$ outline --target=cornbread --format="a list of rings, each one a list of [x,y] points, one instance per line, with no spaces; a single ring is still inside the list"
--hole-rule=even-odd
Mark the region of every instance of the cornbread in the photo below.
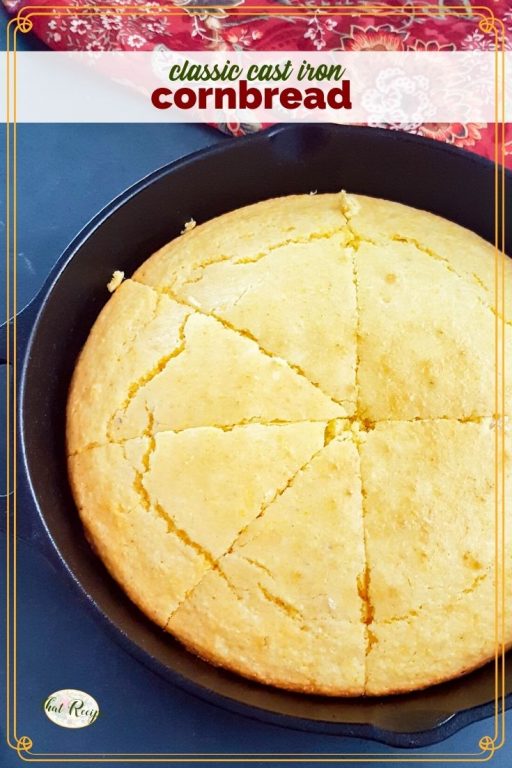
[[[107,288],[110,293],[113,293],[119,286],[122,282],[124,278],[124,271],[115,270],[112,275],[111,279],[107,284]]]
[[[499,350],[511,346],[512,290],[502,296],[493,247],[467,230],[431,214],[388,201],[341,193],[289,196],[243,208],[203,224],[187,223],[182,234],[144,262],[131,279],[122,280],[98,317],[77,363],[67,406],[68,465],[72,489],[90,543],[132,600],[154,621],[203,658],[263,683],[299,691],[329,695],[381,695],[423,688],[471,670],[494,657],[496,617],[499,642],[512,643],[512,616],[500,613],[512,596],[512,564],[500,548],[512,546],[511,521],[503,530],[503,500],[512,490],[510,374],[503,381]],[[498,274],[510,288],[511,264],[499,262]]]

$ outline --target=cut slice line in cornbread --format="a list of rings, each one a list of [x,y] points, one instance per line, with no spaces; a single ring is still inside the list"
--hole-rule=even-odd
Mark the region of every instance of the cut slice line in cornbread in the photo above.
[[[469,282],[465,282],[413,245],[400,241],[379,245],[362,243],[355,255],[358,288],[359,332],[358,355],[359,410],[361,418],[376,421],[392,419],[437,418],[469,419],[493,414],[495,407],[495,389],[496,319],[493,313],[479,301],[476,287]],[[512,382],[507,387],[507,405],[510,409]],[[507,326],[507,342],[512,341],[512,336]]]
[[[210,566],[208,561],[168,528],[167,522],[148,503],[140,491],[140,481],[145,470],[144,459],[150,448],[149,439],[137,439],[124,446],[114,444],[91,449],[69,459],[69,472],[76,503],[89,540],[109,570],[136,604],[160,626],[164,626],[169,614],[184,598],[189,588],[197,583]]]
[[[306,243],[286,245],[252,261],[234,260],[216,263],[204,268],[195,282],[176,283],[175,293],[191,304],[228,322],[234,327],[250,333],[266,350],[287,360],[331,397],[344,404],[348,415],[355,413],[356,325],[356,294],[353,278],[352,252],[347,247],[349,232],[312,240]]]
[[[69,394],[67,414],[67,447],[70,454],[78,452],[92,444],[103,444],[113,440],[110,431],[111,417],[127,398],[130,386],[155,368],[181,344],[180,334],[182,325],[191,311],[164,295],[159,295],[149,288],[127,279],[118,288],[100,313],[76,366]],[[140,437],[145,432],[143,428],[131,437]]]
[[[161,507],[188,536],[215,557],[222,555],[231,545],[238,535],[287,484],[324,444],[325,423],[305,423],[277,426],[250,425],[237,427],[228,431],[209,427],[186,430],[179,433],[166,432],[155,435],[155,445],[143,483],[152,504]]]
[[[358,581],[365,568],[358,459],[357,452],[349,436],[333,440],[295,479],[292,485],[266,510],[265,514],[249,526],[232,548],[206,576],[170,619],[168,629],[194,650],[209,660],[269,683],[306,691],[359,694],[363,693],[365,674],[365,629],[361,619],[363,608],[358,589]]]
[[[112,420],[111,436],[116,440],[132,438],[144,432],[151,414],[151,431],[180,430],[198,426],[229,426],[252,421],[259,422],[317,420],[327,420],[345,415],[345,410],[279,358],[273,358],[263,353],[255,342],[225,327],[214,318],[194,313],[188,316],[183,328],[182,344],[179,353],[168,360],[167,364],[150,379],[143,382],[130,399],[126,407],[118,409]]]
[[[501,269],[505,270],[505,284],[510,284],[512,277],[512,261],[498,252],[493,244],[487,242],[473,232],[437,215],[387,200],[358,195],[347,195],[355,203],[351,211],[347,213],[351,228],[358,237],[371,240],[381,245],[394,238],[405,240],[415,243],[432,259],[444,264],[477,290],[482,300],[495,309],[497,279],[501,285]],[[505,294],[506,306],[505,318],[512,322],[512,293],[509,289]],[[500,271],[496,275],[496,262],[497,258]]]
[[[323,445],[325,424],[301,424],[279,427],[246,426],[226,432],[218,429],[204,428],[178,433],[162,433],[151,439],[136,439],[121,445],[109,445],[91,449],[69,459],[70,478],[80,514],[91,543],[132,599],[159,623],[165,623],[169,615],[212,565],[213,559],[228,549],[247,524],[259,514]],[[242,475],[247,479],[242,487],[236,480]],[[115,492],[109,493],[110,482],[115,484]]]
[[[420,210],[346,193],[292,196],[258,203],[191,228],[155,254],[119,286],[100,315],[78,360],[66,408],[70,483],[90,542],[134,603],[201,657],[261,682],[293,690],[334,696],[379,695],[416,689],[455,677],[491,659],[495,646],[495,573],[505,568],[505,601],[512,598],[512,564],[501,560],[502,535],[507,553],[512,547],[512,520],[500,521],[510,497],[510,430],[512,389],[507,350],[512,344],[512,316],[503,321],[501,277],[507,286],[512,274],[510,261],[496,260],[493,247],[465,229]],[[512,642],[512,620],[497,613],[506,625],[497,640],[507,646]],[[506,467],[501,466],[502,426],[505,430]],[[192,210],[180,213],[180,221],[201,216]]]
[[[494,632],[479,631],[478,609],[490,618],[493,611],[492,592],[494,588],[496,534],[495,425],[490,418],[480,423],[462,423],[446,420],[378,424],[360,446],[370,601],[372,606],[371,643],[367,671],[367,692],[374,694],[413,689],[459,674],[487,660],[494,652]],[[508,438],[506,471],[509,496],[511,491],[510,439]],[[508,562],[506,580],[508,594],[511,588],[512,568]],[[510,530],[507,534],[507,548],[512,545]]]
[[[496,583],[492,571],[479,580],[475,579],[472,586],[451,601],[387,623],[377,622],[371,626],[373,642],[367,658],[367,678],[366,693],[370,695],[383,695],[420,689],[469,672],[495,657],[496,646],[494,626],[497,626],[498,647],[509,647],[512,634],[512,617],[509,610],[503,614],[500,602],[496,613]],[[510,605],[512,599],[511,576],[509,571],[505,584],[505,604]],[[482,632],[482,626],[489,628],[486,632]],[[504,633],[501,627],[504,619]]]
[[[318,196],[294,195],[276,200],[268,200],[225,214],[191,230],[163,247],[143,264],[134,274],[134,280],[157,287],[170,287],[198,277],[206,265],[228,260],[253,259],[281,245],[292,242],[302,242],[315,237],[328,235],[345,229],[346,219],[343,213],[343,200],[341,194],[327,194]]]

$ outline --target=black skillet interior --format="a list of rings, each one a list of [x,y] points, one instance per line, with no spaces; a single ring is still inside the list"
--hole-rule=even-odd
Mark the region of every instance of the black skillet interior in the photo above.
[[[202,222],[231,209],[274,196],[296,193],[348,190],[394,200],[438,213],[494,241],[494,166],[465,152],[409,135],[366,128],[300,125],[284,126],[244,139],[230,141],[161,169],[118,198],[89,225],[65,252],[35,304],[39,311],[25,353],[20,395],[22,462],[20,487],[26,486],[32,496],[22,508],[24,515],[34,503],[60,558],[61,567],[69,571],[85,599],[94,605],[121,642],[136,656],[175,683],[226,708],[270,722],[308,730],[377,739],[394,746],[413,747],[440,741],[468,723],[493,714],[494,666],[490,665],[462,678],[415,694],[376,699],[332,699],[293,694],[254,684],[199,661],[143,617],[118,588],[86,544],[67,482],[64,437],[64,414],[68,386],[76,358],[101,307],[109,297],[104,286],[115,268],[129,274],[159,246],[176,236],[190,217]],[[512,198],[512,179],[507,177],[508,195]]]

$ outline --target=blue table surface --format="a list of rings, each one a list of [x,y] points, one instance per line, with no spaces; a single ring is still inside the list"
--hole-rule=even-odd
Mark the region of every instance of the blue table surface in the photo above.
[[[18,626],[18,735],[30,735],[36,752],[101,753],[168,752],[276,753],[351,753],[362,756],[374,752],[381,763],[386,755],[390,766],[406,756],[425,759],[437,752],[453,754],[476,752],[479,737],[492,731],[491,720],[474,724],[439,745],[407,753],[367,741],[304,733],[264,724],[231,714],[188,695],[154,674],[117,645],[112,636],[78,600],[72,584],[45,557],[25,543],[19,543]],[[62,250],[89,218],[124,189],[148,173],[174,159],[216,142],[231,140],[212,129],[196,125],[53,125],[20,125],[18,131],[18,283],[18,305],[19,309],[35,295]],[[91,727],[73,731],[53,725],[43,713],[42,702],[50,692],[68,687],[89,691],[99,702],[102,715]],[[6,768],[19,764],[19,757],[2,742],[0,749],[0,764]],[[492,758],[496,768],[511,765],[512,749],[508,744]],[[29,36],[21,36],[21,47],[32,50],[44,47]],[[219,179],[210,179],[208,184],[212,194]],[[2,273],[0,300],[4,302],[4,277]],[[1,163],[5,164],[3,136]],[[2,33],[6,13],[2,12]],[[470,765],[469,759],[458,764]],[[0,224],[5,228],[5,215]]]

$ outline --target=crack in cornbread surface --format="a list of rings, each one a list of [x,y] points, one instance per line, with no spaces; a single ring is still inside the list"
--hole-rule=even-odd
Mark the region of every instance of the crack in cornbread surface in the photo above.
[[[494,331],[504,309],[495,306],[494,249],[475,235],[438,217],[393,203],[344,194],[296,196],[257,204],[193,228],[155,254],[118,288],[101,313],[77,364],[68,404],[67,432],[71,485],[89,539],[114,576],[140,608],[202,657],[260,681],[293,689],[333,695],[381,694],[423,687],[480,665],[495,653],[494,621],[495,459]],[[507,435],[507,465],[503,469],[510,483],[510,440]],[[512,639],[512,626],[506,624],[504,643]],[[503,394],[509,417],[510,389]],[[506,334],[512,317],[508,304]]]

